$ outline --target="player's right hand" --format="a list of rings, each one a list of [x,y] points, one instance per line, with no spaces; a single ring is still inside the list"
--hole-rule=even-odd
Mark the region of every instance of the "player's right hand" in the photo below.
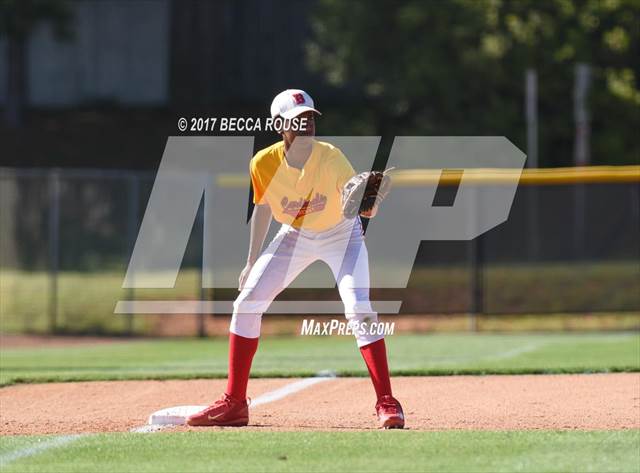
[[[244,286],[250,272],[253,265],[252,263],[248,263],[245,267],[241,272],[239,278],[239,285],[238,290],[241,291],[243,290]]]

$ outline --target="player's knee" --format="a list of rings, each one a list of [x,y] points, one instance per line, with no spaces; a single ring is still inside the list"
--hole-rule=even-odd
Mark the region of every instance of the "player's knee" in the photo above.
[[[246,291],[242,291],[234,301],[233,304],[233,312],[234,314],[239,313],[239,310],[246,298]]]
[[[262,314],[266,309],[257,301],[252,299],[250,290],[246,289],[239,294],[233,304],[233,313],[230,326],[230,331],[240,336],[248,338],[256,338],[260,336],[261,326],[261,320]]]
[[[358,301],[356,302],[348,302],[344,304],[345,308],[345,316],[349,322],[368,323],[377,322],[377,313],[373,311],[369,301]]]
[[[269,300],[256,299],[254,291],[249,290],[243,290],[233,303],[234,314],[255,314],[260,315],[265,312],[270,304]]]
[[[234,313],[231,320],[230,327],[230,332],[243,337],[250,338],[257,338],[260,336],[261,326],[261,315],[257,314],[242,314]]]
[[[384,337],[375,332],[374,328],[378,326],[378,314],[372,310],[369,302],[360,304],[356,303],[349,307],[345,313],[347,319],[352,329],[358,346],[363,347]]]

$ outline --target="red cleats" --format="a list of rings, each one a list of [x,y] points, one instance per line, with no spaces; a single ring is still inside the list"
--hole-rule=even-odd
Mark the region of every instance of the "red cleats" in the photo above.
[[[241,401],[224,394],[221,398],[212,405],[201,411],[187,418],[186,423],[191,426],[247,426],[249,418],[249,406],[246,399]]]
[[[400,403],[396,399],[389,395],[381,396],[376,405],[376,411],[380,423],[380,427],[386,429],[403,429],[405,424],[403,411]]]
[[[241,401],[224,394],[221,399],[205,409],[187,418],[186,423],[191,426],[248,426],[249,412],[247,400]],[[399,402],[391,396],[383,396],[378,401],[376,405],[376,412],[380,423],[380,427],[386,429],[403,429],[405,424],[403,411]]]

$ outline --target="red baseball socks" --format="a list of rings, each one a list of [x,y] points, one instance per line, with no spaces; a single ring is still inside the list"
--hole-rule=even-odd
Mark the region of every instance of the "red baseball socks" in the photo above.
[[[230,332],[229,339],[229,373],[226,394],[238,400],[246,400],[247,387],[253,358],[257,350],[259,338],[247,338]],[[360,348],[363,357],[368,369],[378,399],[383,396],[392,394],[384,338],[375,342]]]
[[[229,339],[229,370],[226,394],[238,400],[245,400],[247,395],[247,387],[253,358],[257,350],[259,338],[248,338],[237,335],[230,332]]]
[[[360,348],[360,350],[367,366],[378,400],[383,396],[392,394],[386,351],[386,347],[384,339],[380,340]]]

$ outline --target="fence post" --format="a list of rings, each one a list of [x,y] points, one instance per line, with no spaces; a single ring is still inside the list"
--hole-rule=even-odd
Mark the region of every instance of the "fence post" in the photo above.
[[[528,167],[534,168],[538,168],[538,127],[537,92],[538,88],[537,83],[537,71],[532,68],[527,68],[525,78],[525,86],[526,90],[525,97],[525,111],[527,126],[527,155]]]
[[[477,316],[484,314],[484,235],[480,235],[471,241],[471,310],[469,320],[469,330],[474,332],[478,331]]]
[[[574,151],[574,161],[576,166],[587,166],[590,162],[590,116],[588,104],[588,96],[591,83],[591,66],[584,63],[578,63],[575,68],[574,101],[575,134]],[[576,261],[584,257],[586,249],[586,225],[587,199],[585,183],[575,185],[574,240],[574,253]]]
[[[58,313],[58,286],[60,227],[60,198],[61,188],[59,171],[56,169],[52,169],[49,175],[49,199],[50,205],[49,209],[48,234],[49,243],[48,247],[49,253],[49,305],[48,310],[49,314],[49,325],[48,329],[49,333],[54,333],[57,331]]]
[[[203,338],[207,336],[206,331],[206,314],[202,312],[198,315],[198,337]],[[201,303],[204,303],[207,292],[202,286],[202,275],[199,279],[200,281],[200,299]]]
[[[200,261],[200,268],[198,280],[198,289],[199,299],[203,305],[205,298],[208,294],[208,291],[203,287],[204,255],[202,251]],[[204,252],[204,242],[204,202],[201,202],[197,215],[197,229],[202,236],[202,248]],[[197,315],[198,319],[197,336],[203,338],[207,336],[206,329],[206,315],[203,311]]]
[[[127,226],[127,239],[129,247],[129,256],[132,252],[137,238],[138,218],[139,188],[139,177],[133,173],[127,174],[129,200]],[[125,331],[126,335],[131,336],[133,333],[133,324],[134,314],[127,314]],[[131,284],[127,291],[127,299],[131,301],[135,300],[135,289],[133,284]]]
[[[471,263],[470,297],[469,330],[474,332],[478,331],[478,315],[482,315],[484,311],[484,233],[471,240],[471,253],[470,257]],[[474,233],[479,225],[479,214],[482,210],[481,203],[482,192],[481,191],[481,184],[477,184],[473,190],[475,197],[474,213],[469,216],[469,225]]]
[[[525,76],[525,113],[527,125],[527,168],[539,168],[538,155],[538,110],[537,106],[538,98],[538,88],[537,71],[532,68],[527,68]],[[540,249],[537,234],[539,230],[538,199],[537,187],[531,185],[526,192],[528,212],[528,244],[529,260],[534,261],[538,259]]]

